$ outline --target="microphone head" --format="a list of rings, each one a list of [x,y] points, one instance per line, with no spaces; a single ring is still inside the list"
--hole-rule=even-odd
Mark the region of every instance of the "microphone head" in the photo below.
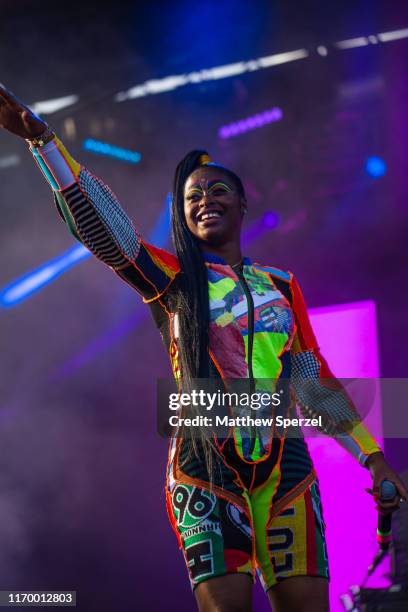
[[[380,489],[380,500],[383,501],[391,501],[397,494],[397,490],[395,486],[392,482],[388,480],[384,480],[381,484]]]

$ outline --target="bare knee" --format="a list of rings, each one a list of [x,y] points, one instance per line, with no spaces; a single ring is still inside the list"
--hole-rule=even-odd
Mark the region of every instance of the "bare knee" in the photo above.
[[[252,606],[251,598],[247,598],[243,601],[238,599],[236,595],[232,594],[223,596],[224,595],[216,594],[218,595],[197,598],[199,612],[251,612]]]
[[[197,586],[195,590],[195,594],[198,605],[199,612],[251,612],[252,608],[252,582],[249,576],[241,574],[231,574],[226,576],[215,578],[207,581]]]
[[[329,612],[329,596],[328,583],[327,579],[320,577],[296,576],[284,580],[267,591],[268,597],[274,612]]]
[[[243,602],[239,602],[228,600],[224,601],[219,601],[215,603],[207,602],[203,606],[199,604],[199,611],[202,612],[249,612],[252,610],[252,606],[250,603],[247,605],[241,603]]]

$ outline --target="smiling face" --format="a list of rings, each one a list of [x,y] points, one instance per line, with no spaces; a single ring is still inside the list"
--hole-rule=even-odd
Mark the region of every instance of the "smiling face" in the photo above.
[[[240,194],[234,180],[220,168],[209,166],[202,166],[193,172],[186,181],[184,191],[184,212],[188,228],[193,235],[204,244],[218,246],[239,239],[243,214],[246,204],[244,197]]]

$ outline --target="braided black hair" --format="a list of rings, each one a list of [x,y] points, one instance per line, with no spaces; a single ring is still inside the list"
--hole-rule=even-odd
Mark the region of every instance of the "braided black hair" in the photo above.
[[[172,214],[172,239],[181,269],[174,299],[174,309],[178,316],[179,327],[178,350],[181,369],[183,391],[188,392],[194,387],[194,378],[210,378],[209,337],[209,306],[207,269],[197,240],[188,228],[184,212],[184,189],[187,178],[198,168],[202,166],[200,159],[209,154],[204,150],[193,150],[182,159],[176,168],[173,185]],[[199,459],[200,450],[203,454],[210,480],[212,481],[213,451],[217,452],[215,445],[200,429],[192,428],[187,432],[191,450]],[[215,166],[233,180],[239,194],[245,199],[245,193],[241,180],[234,172],[217,164],[210,163],[210,167]]]

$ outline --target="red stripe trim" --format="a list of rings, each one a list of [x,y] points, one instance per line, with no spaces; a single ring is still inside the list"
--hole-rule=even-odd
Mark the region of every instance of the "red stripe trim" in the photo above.
[[[180,265],[176,256],[169,252],[165,250],[145,242],[142,238],[142,243],[146,250],[149,254],[151,258],[157,260],[167,267],[175,274],[180,271]],[[163,269],[161,270],[168,276]]]
[[[166,508],[170,524],[177,538],[179,547],[181,550],[183,546],[182,538],[177,526],[177,521],[174,512],[173,512],[171,496],[170,492],[167,489],[166,494]]]
[[[310,350],[318,347],[317,341],[312,328],[309,318],[306,305],[299,285],[293,275],[291,275],[291,280],[290,284],[293,300],[292,305],[297,326],[298,336],[302,350]]]

